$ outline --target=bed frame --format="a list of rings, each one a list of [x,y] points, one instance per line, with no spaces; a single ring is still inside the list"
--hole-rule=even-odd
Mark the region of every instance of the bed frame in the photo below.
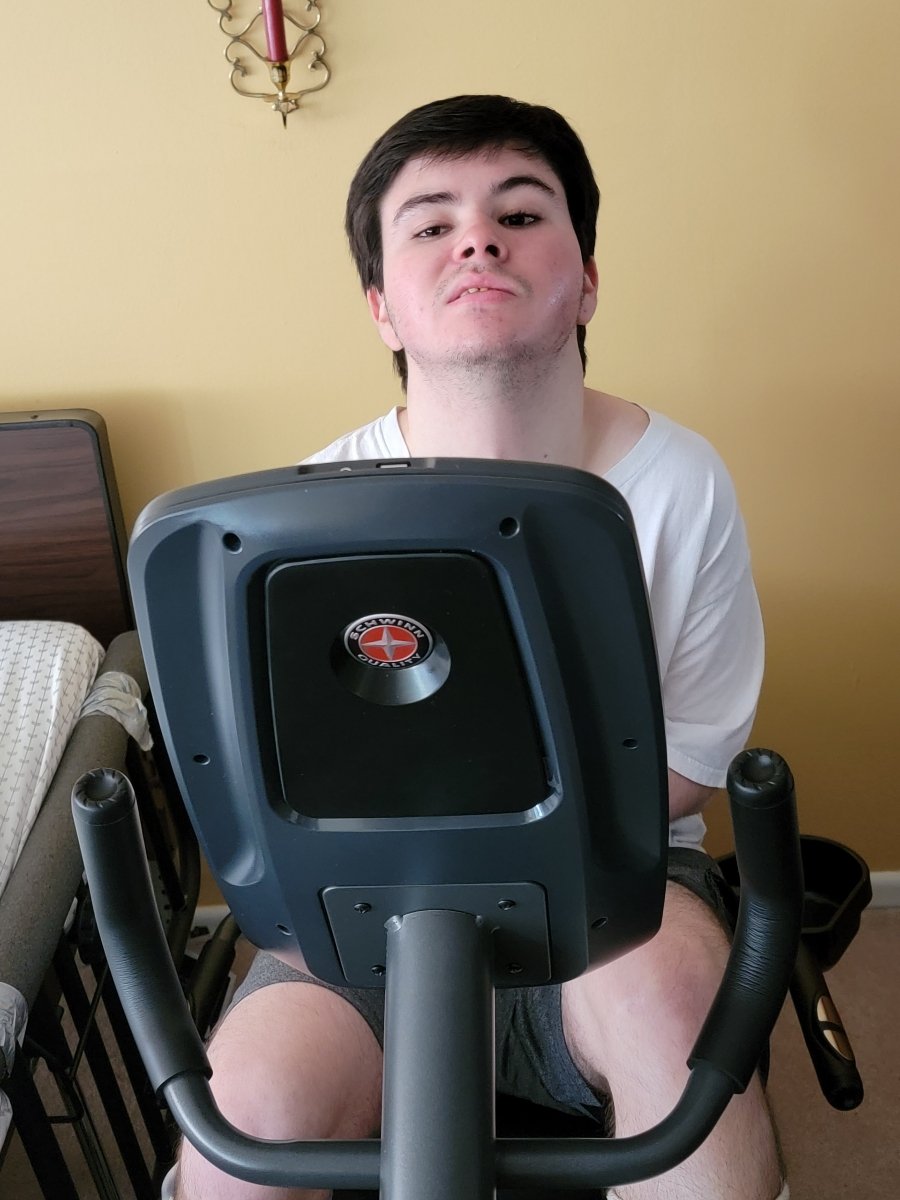
[[[152,1095],[110,982],[82,884],[82,864],[71,820],[70,798],[73,785],[84,772],[98,766],[125,766],[142,796],[145,831],[158,872],[163,906],[169,908],[172,951],[182,955],[196,905],[197,857],[190,849],[170,854],[173,825],[179,837],[186,829],[165,764],[140,753],[114,719],[94,714],[78,722],[28,840],[0,900],[0,979],[22,992],[30,1011],[23,1053],[17,1054],[11,1075],[0,1080],[13,1105],[14,1123],[42,1194],[57,1200],[78,1200],[79,1191],[56,1134],[60,1123],[71,1125],[101,1200],[130,1196],[152,1200],[172,1153],[173,1132]],[[146,695],[147,680],[133,624],[124,570],[126,539],[105,424],[95,411],[72,409],[0,415],[0,619],[52,619],[82,624],[108,649],[101,670],[122,670],[135,678]],[[35,1066],[43,1059],[59,1091],[62,1116],[49,1116],[34,1080]],[[83,1056],[90,1068],[101,1104],[86,1105],[79,1067]],[[67,1029],[74,1031],[75,1048],[70,1047],[59,1015],[64,1009]],[[76,944],[89,969],[79,969],[75,959]],[[110,1057],[121,1067],[118,1082]],[[99,1009],[106,1010],[102,1024],[95,1019]],[[4,1189],[0,1146],[0,1192]]]
[[[105,424],[101,416],[93,411],[72,409],[45,412],[0,414],[0,563],[0,620],[46,619],[70,621],[85,627],[106,647],[115,635],[133,627],[124,569],[126,537]]]

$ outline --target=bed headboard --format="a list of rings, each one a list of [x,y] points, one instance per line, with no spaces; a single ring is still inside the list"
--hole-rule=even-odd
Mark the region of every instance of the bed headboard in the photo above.
[[[84,409],[64,409],[0,414],[0,619],[50,619],[71,621],[87,628],[105,647],[121,631],[134,627],[124,570],[126,539],[105,424],[100,414]]]

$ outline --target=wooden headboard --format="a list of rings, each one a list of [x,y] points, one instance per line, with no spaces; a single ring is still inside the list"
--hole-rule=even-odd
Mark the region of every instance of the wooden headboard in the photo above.
[[[90,410],[70,409],[0,414],[0,619],[50,619],[71,621],[87,628],[105,647],[121,631],[134,627],[124,570],[126,539],[105,424],[101,416]]]

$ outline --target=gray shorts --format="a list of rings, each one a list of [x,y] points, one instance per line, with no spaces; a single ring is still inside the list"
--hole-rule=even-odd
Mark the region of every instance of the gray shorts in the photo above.
[[[611,1104],[609,1096],[595,1091],[582,1076],[571,1059],[563,1036],[560,985],[542,987],[497,989],[495,1000],[496,1060],[497,1091],[562,1111],[588,1116],[597,1121],[606,1132],[611,1132]],[[377,988],[336,987],[307,975],[260,951],[233,999],[232,1006],[258,989],[280,982],[309,982],[334,991],[346,998],[365,1019],[382,1046],[384,1034],[384,989]],[[728,930],[733,929],[734,896],[714,860],[701,850],[682,848],[670,848],[667,878],[687,888],[710,906]]]

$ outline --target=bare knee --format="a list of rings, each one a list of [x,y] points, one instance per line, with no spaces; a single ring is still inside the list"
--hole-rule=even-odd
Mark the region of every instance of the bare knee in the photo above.
[[[362,1016],[348,1002],[335,993],[313,985],[293,982],[274,984],[251,994],[229,1013],[212,1040],[208,1053],[213,1072],[210,1084],[217,1104],[224,1117],[243,1132],[268,1140],[370,1137],[380,1125],[382,1056],[376,1038]],[[186,1143],[182,1154],[178,1200],[202,1200],[207,1195],[219,1198],[270,1196],[289,1197],[295,1193],[261,1188],[231,1180],[207,1163]],[[296,1195],[312,1199],[314,1193],[299,1191]]]
[[[729,948],[727,938],[716,917],[699,899],[676,884],[668,884],[662,927],[652,940],[624,957],[563,985],[563,1017],[567,1040],[579,1066],[594,1059],[598,1052],[608,1060],[618,1045],[629,1058],[637,1051],[683,1062],[698,1033],[723,975]]]
[[[687,1061],[722,977],[729,950],[728,940],[715,915],[697,898],[677,885],[669,884],[662,927],[655,938],[637,951],[563,986],[563,1027],[571,1056],[589,1083],[612,1092],[618,1136],[627,1136],[649,1128],[672,1110],[688,1077]],[[772,1124],[758,1080],[730,1104],[716,1130],[699,1151],[671,1175],[679,1180],[660,1191],[650,1186],[624,1189],[622,1196],[646,1197],[671,1194],[724,1195],[761,1200],[776,1195],[781,1175]]]

